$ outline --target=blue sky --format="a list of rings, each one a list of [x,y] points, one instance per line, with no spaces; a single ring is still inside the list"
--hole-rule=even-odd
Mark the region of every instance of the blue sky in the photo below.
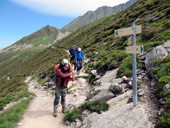
[[[94,11],[96,9],[101,6],[107,5],[108,6],[114,6],[127,1],[128,0],[118,0],[120,1],[114,0],[0,0],[0,49],[4,48],[14,43],[18,40],[38,30],[47,25],[50,25],[59,28],[59,29],[63,27],[74,19],[78,16],[82,15],[86,12],[90,10]]]

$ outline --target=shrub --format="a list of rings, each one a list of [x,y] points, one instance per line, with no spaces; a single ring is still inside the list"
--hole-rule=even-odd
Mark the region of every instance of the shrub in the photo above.
[[[77,119],[83,120],[82,119],[82,118],[80,114],[78,114],[78,110],[75,108],[71,111],[67,111],[65,114],[64,119],[72,122],[76,120]]]
[[[165,113],[161,118],[160,116],[160,121],[156,124],[156,128],[169,128],[170,126],[170,113]]]
[[[109,107],[109,105],[105,102],[107,101],[102,101],[101,103],[99,102],[100,103],[96,102],[86,102],[82,105],[82,109],[85,110],[89,110],[93,112],[101,113],[101,111],[107,111]]]

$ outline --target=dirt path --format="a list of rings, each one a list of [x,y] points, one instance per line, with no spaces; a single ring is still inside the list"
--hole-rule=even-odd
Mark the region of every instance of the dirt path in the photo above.
[[[74,126],[66,126],[63,121],[64,115],[61,111],[61,105],[59,105],[57,118],[54,118],[53,115],[53,106],[54,96],[53,96],[42,88],[37,82],[36,80],[31,80],[29,84],[29,91],[32,92],[36,94],[36,96],[30,104],[28,108],[23,117],[23,118],[19,124],[18,128],[70,128]],[[77,106],[85,101],[88,89],[88,84],[85,79],[81,78],[80,78],[75,82],[74,83],[76,86],[72,88],[69,94],[67,94],[66,98],[66,102],[68,106]],[[82,98],[78,97],[80,98],[78,100],[77,95],[81,95],[79,94],[81,93]],[[72,84],[73,83],[68,84],[71,86]]]

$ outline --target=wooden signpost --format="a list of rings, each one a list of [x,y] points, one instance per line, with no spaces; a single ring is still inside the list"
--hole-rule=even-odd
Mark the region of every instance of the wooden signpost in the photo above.
[[[133,106],[135,107],[137,104],[137,82],[136,75],[137,77],[136,70],[136,54],[142,54],[144,52],[144,48],[143,45],[136,46],[136,34],[138,34],[142,32],[142,25],[135,26],[135,22],[134,24],[133,22],[131,27],[129,27],[116,30],[115,31],[115,37],[119,37],[124,36],[132,35],[128,40],[128,45],[134,44],[133,45],[133,46],[126,47],[126,53],[128,54],[132,54],[132,62],[133,78]]]
[[[126,35],[138,34],[142,32],[142,26],[140,25],[136,26],[120,29],[116,30],[115,31],[115,37],[128,36]]]
[[[140,46],[132,46],[126,47],[126,53],[129,54],[142,54],[144,50],[144,49],[143,45],[138,45]]]

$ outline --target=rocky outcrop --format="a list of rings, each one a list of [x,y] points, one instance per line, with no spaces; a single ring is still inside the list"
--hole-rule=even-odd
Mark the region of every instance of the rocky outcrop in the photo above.
[[[154,67],[155,62],[159,59],[162,59],[166,57],[170,52],[170,40],[166,42],[162,45],[157,46],[151,50],[151,51],[146,54],[145,61],[145,66],[147,70],[148,70],[153,67]]]
[[[89,114],[88,117],[83,120],[83,128],[106,128],[107,125],[107,128],[125,128],[126,125],[126,128],[150,128],[151,124],[148,121],[148,119],[145,113],[145,112],[144,108],[140,107],[133,109],[131,105],[132,104],[124,104],[126,105],[119,106],[112,109],[99,115],[100,114],[95,113]]]
[[[104,76],[95,82],[96,83],[103,85],[106,83],[110,83],[112,80],[116,78],[116,73],[117,75],[118,68],[110,71],[107,71]]]

